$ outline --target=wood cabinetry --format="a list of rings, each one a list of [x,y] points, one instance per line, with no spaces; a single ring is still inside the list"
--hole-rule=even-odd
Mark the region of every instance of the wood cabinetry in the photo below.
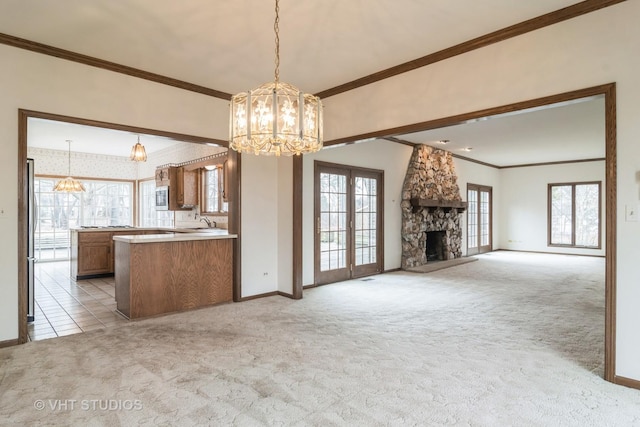
[[[127,229],[128,230],[116,231],[105,230],[97,231],[72,231],[71,246],[71,274],[74,280],[78,280],[107,275],[113,275],[115,270],[115,245],[113,239],[114,235],[160,234],[165,232],[160,230],[149,230]]]
[[[160,168],[156,169],[155,176],[156,187],[157,186],[169,186],[170,184],[170,167],[163,167],[165,168]]]
[[[176,198],[177,205],[181,207],[188,207],[190,208],[198,204],[198,177],[199,175],[198,170],[186,170],[183,166],[176,169],[176,185],[177,189]]]
[[[116,241],[116,252],[118,268],[115,277],[115,294],[118,311],[131,319],[141,318],[202,307],[232,301],[233,293],[233,240],[228,239],[217,239],[169,242],[133,243]]]
[[[105,274],[113,273],[113,246],[111,233],[79,233],[78,237],[77,254],[77,276],[91,276]]]
[[[166,186],[169,188],[168,199],[169,205],[168,210],[174,211],[177,210],[189,210],[199,203],[199,174],[198,170],[188,170],[183,167],[165,167],[156,169],[155,176],[156,187]]]

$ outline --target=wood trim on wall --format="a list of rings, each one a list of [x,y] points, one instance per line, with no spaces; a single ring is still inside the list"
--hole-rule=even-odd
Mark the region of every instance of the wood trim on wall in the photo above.
[[[0,33],[0,43],[11,46],[71,61],[131,76],[182,89],[226,100],[230,100],[231,94],[169,77],[112,62],[86,55],[17,37],[2,33]]]
[[[241,258],[241,182],[241,154],[234,150],[229,149],[228,154],[227,168],[229,187],[228,202],[229,200],[228,225],[227,225],[229,233],[238,235],[238,239],[234,239],[234,258],[233,299],[234,302],[242,301],[241,270],[242,265]]]
[[[303,247],[303,206],[302,202],[303,184],[303,157],[300,155],[293,157],[293,225],[293,243],[292,247],[293,253],[292,255],[293,259],[293,280],[292,299],[301,299],[303,296],[303,259],[302,255]]]
[[[204,144],[214,144],[219,146],[228,148],[228,141],[185,134],[127,125],[69,116],[30,110],[20,109],[19,111],[24,113],[30,118],[36,118],[78,124],[88,126],[117,130],[135,133],[154,135],[169,138],[177,141]]]
[[[389,128],[361,134],[338,138],[323,142],[325,147],[342,144],[346,144],[361,140],[370,139],[391,137],[416,132],[430,130],[457,125],[464,124],[471,120],[508,113],[584,98],[605,94],[610,84],[597,86],[533,99],[475,111],[442,118],[434,119],[416,123]]]
[[[640,390],[640,381],[616,375],[613,382],[616,384],[636,389]]]
[[[626,0],[587,0],[522,22],[496,31],[439,51],[366,76],[317,93],[317,97],[326,98],[364,86],[438,62],[518,36],[610,6],[620,3]]]
[[[586,0],[581,2],[519,23],[427,55],[316,93],[321,98],[326,98],[404,73],[453,57],[533,31],[620,3],[627,0]],[[37,42],[2,33],[0,33],[0,43],[14,47],[55,57],[115,72],[206,95],[225,100],[230,100],[232,95],[225,92],[150,72],[112,62]]]
[[[605,251],[606,257],[605,266],[605,350],[604,377],[606,381],[615,382],[616,372],[615,366],[616,344],[616,317],[617,277],[616,273],[617,265],[617,127],[616,98],[616,84],[612,83],[602,87],[605,95],[605,127],[606,149],[605,178],[605,191],[606,245]]]

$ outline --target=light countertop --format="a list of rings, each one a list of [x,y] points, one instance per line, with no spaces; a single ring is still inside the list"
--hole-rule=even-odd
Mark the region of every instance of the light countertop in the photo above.
[[[176,229],[174,233],[154,234],[132,235],[117,235],[113,237],[113,240],[132,244],[147,243],[172,242],[184,241],[207,240],[220,239],[237,238],[237,234],[229,234],[226,229],[203,229],[203,231],[188,229],[184,229],[185,231],[181,231],[182,229]]]

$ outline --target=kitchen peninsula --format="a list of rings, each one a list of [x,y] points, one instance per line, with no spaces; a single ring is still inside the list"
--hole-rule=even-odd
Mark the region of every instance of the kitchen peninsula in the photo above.
[[[120,228],[102,227],[72,230],[72,275],[79,279],[115,273],[115,297],[118,311],[130,319],[140,318],[201,307],[231,301],[233,290],[233,239],[238,236],[222,229]]]
[[[219,229],[208,229],[201,232],[181,232],[165,234],[151,234],[120,236],[114,236],[115,244],[115,294],[118,311],[130,319],[147,317],[167,313],[203,307],[219,303],[233,301],[233,239],[238,236]]]

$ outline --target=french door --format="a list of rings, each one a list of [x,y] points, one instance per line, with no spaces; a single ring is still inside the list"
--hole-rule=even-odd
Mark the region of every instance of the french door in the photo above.
[[[484,186],[473,184],[467,184],[467,201],[468,205],[467,212],[467,255],[472,255],[492,251],[492,187]]]
[[[315,264],[314,284],[324,284],[382,272],[383,267],[383,216],[382,212],[383,202],[383,171],[365,169],[319,162],[315,162],[315,248],[314,252]]]

